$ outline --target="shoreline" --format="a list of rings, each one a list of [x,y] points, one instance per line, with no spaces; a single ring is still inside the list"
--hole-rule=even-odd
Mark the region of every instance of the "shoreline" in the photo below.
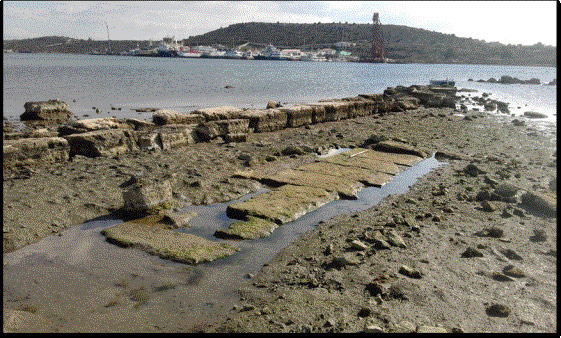
[[[26,179],[4,181],[4,243],[6,248],[6,230],[17,230],[21,235],[14,247],[21,247],[40,238],[61,232],[72,224],[104,215],[119,208],[122,204],[118,185],[139,172],[148,171],[155,176],[173,178],[177,198],[193,204],[206,204],[229,200],[260,189],[261,184],[232,176],[236,170],[265,167],[272,172],[312,162],[316,157],[315,150],[298,155],[278,155],[281,143],[305,146],[312,150],[335,148],[357,147],[374,134],[405,140],[419,148],[444,154],[449,164],[425,176],[405,194],[387,198],[373,208],[350,215],[344,215],[323,223],[297,240],[279,254],[242,288],[243,299],[221,318],[182,328],[167,326],[147,331],[330,332],[359,332],[376,326],[383,331],[391,331],[408,321],[418,330],[423,325],[435,327],[440,323],[448,333],[458,329],[467,332],[555,332],[555,301],[549,298],[555,294],[555,257],[547,253],[556,248],[555,218],[535,216],[518,205],[501,201],[491,201],[495,211],[483,211],[475,196],[482,188],[492,186],[486,182],[515,183],[527,190],[552,193],[548,181],[556,176],[555,143],[531,126],[497,122],[497,118],[485,113],[469,111],[467,119],[446,108],[419,108],[375,117],[366,116],[262,133],[249,133],[246,143],[196,143],[168,153],[143,153],[142,159],[128,153],[112,158],[85,158],[36,170]],[[505,303],[493,287],[515,285],[528,293],[516,295],[524,301],[511,306],[511,315],[505,319],[487,316],[482,295],[489,291],[488,300]],[[408,248],[373,249],[363,252],[348,248],[350,241],[357,240],[368,241],[371,232],[378,230],[384,232],[394,229],[404,240]],[[522,267],[527,276],[510,282],[500,282],[485,277],[510,262]],[[334,256],[343,253],[354,255],[358,262],[338,269],[325,268]],[[467,307],[472,310],[463,321],[453,312],[466,305],[461,301],[470,298],[470,282],[481,296]],[[496,224],[507,234],[498,238],[472,235]],[[410,278],[398,273],[401,264],[420,270],[422,278]],[[485,254],[483,258],[458,259],[468,245]],[[500,256],[500,251],[510,249],[526,259],[521,262]],[[533,230],[546,230],[546,241],[528,241]],[[365,287],[376,282],[389,290],[364,294]],[[465,175],[464,170],[469,163],[486,172],[475,176]],[[543,317],[520,310],[529,304],[538,308]],[[26,301],[12,301],[9,306],[4,300],[4,309],[16,309]],[[38,314],[52,321],[53,315],[39,309]],[[58,330],[67,331],[70,326],[58,321]],[[141,329],[126,325],[118,330],[136,331]],[[435,284],[439,292],[423,292]],[[445,287],[447,282],[460,288],[456,291]],[[121,309],[135,318],[135,309]],[[547,266],[547,273],[539,273],[539,266]],[[150,321],[161,324],[163,315]],[[331,247],[332,254],[324,254],[326,247]],[[48,214],[60,217],[46,220]],[[413,226],[402,219],[413,220]],[[526,288],[523,283],[534,283]]]

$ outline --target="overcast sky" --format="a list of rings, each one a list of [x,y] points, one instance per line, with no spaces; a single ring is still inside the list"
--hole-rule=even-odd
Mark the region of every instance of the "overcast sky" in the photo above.
[[[3,39],[17,39],[56,35],[82,39],[106,40],[107,36],[106,21],[108,26],[111,40],[160,40],[165,36],[175,36],[177,40],[201,34],[236,23],[249,22],[330,23],[334,22],[371,23],[373,12],[379,12],[382,24],[402,25],[482,40],[489,42],[496,41],[503,43],[530,45],[538,42],[556,46],[556,1],[256,1],[3,1]]]

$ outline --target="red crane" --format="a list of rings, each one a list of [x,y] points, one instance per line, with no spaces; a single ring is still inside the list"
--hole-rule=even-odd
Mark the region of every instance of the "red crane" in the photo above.
[[[382,26],[379,19],[379,13],[374,13],[373,18],[373,27],[372,31],[373,35],[372,41],[371,60],[372,62],[376,62],[380,63],[385,62],[385,54],[384,41],[382,29]]]

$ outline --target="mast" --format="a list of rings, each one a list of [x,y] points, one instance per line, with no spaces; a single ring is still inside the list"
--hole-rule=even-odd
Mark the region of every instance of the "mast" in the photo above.
[[[108,43],[108,53],[106,54],[111,54],[111,44],[109,34],[109,30],[107,22],[105,22],[107,31]]]

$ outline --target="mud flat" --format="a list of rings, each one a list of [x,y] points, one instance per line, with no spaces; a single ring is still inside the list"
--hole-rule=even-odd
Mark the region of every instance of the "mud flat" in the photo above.
[[[131,150],[106,157],[74,156],[70,162],[52,163],[44,166],[24,165],[4,175],[4,274],[3,299],[5,331],[223,332],[555,332],[557,327],[556,224],[556,128],[541,130],[529,123],[513,123],[510,116],[468,111],[421,107],[330,121],[268,132],[248,133],[245,142],[224,143],[227,134],[205,142],[165,151]],[[169,179],[178,208],[230,201],[263,188],[261,180],[287,170],[317,173],[317,154],[333,148],[352,148],[347,160],[365,164],[362,148],[378,152],[392,145],[377,146],[386,140],[406,144],[448,163],[425,176],[405,193],[388,197],[372,208],[322,221],[294,241],[277,256],[264,252],[259,271],[243,270],[231,262],[237,262],[237,254],[199,267],[166,261],[135,248],[121,248],[105,242],[93,248],[80,236],[67,252],[58,247],[56,239],[72,235],[80,222],[113,213],[123,206],[122,187],[135,176]],[[203,267],[222,272],[212,276],[239,275],[236,293],[227,293],[228,302],[208,304],[197,302],[210,292],[218,294],[225,276],[202,282],[199,271]],[[65,251],[65,260],[28,256],[40,239],[52,241],[52,249]],[[272,231],[270,237],[249,239],[261,243],[289,229],[272,222],[261,224],[265,233]],[[365,184],[377,181],[354,168],[353,179]],[[130,264],[113,266],[113,255],[129,256]],[[318,121],[322,109],[305,111],[312,115],[297,121]],[[247,239],[228,242],[240,246],[243,255]],[[91,236],[102,237],[100,229],[91,228]],[[101,259],[92,261],[90,248],[99,254]],[[398,172],[381,171],[390,178]],[[333,178],[342,172],[333,169]],[[240,176],[251,171],[255,176]]]

